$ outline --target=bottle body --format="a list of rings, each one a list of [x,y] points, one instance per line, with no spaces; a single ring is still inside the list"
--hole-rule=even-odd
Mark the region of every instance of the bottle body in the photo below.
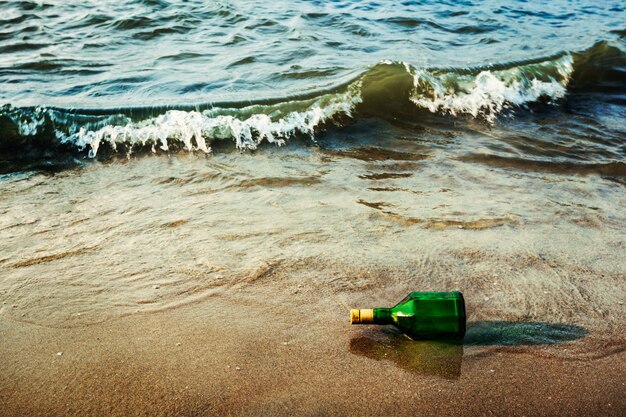
[[[356,324],[393,324],[414,340],[438,339],[460,339],[464,337],[466,326],[466,315],[463,295],[459,292],[412,292],[395,306],[391,308],[360,309],[351,311],[351,323]]]

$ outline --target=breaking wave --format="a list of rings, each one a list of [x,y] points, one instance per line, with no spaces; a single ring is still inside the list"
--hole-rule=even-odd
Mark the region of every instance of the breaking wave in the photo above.
[[[210,152],[212,140],[233,140],[239,149],[255,149],[262,141],[282,145],[289,137],[300,136],[314,137],[316,131],[326,125],[341,125],[345,120],[360,116],[401,117],[419,117],[420,111],[450,116],[464,116],[482,119],[488,123],[496,123],[498,115],[509,109],[522,108],[537,102],[554,104],[570,93],[600,89],[617,91],[624,86],[626,57],[622,42],[602,41],[583,53],[569,53],[533,60],[471,68],[417,68],[403,62],[382,61],[350,81],[329,89],[298,96],[243,103],[212,103],[184,106],[102,109],[74,109],[35,107],[15,108],[9,105],[0,108],[0,149],[16,150],[40,147],[87,153],[89,157],[96,157],[104,145],[113,152],[130,152],[139,148],[156,152],[182,148],[191,151]]]
[[[454,71],[446,71],[435,73],[425,70],[409,70],[413,73],[414,86],[410,99],[413,103],[434,113],[439,112],[455,115],[460,114],[469,114],[476,118],[480,116],[493,123],[497,115],[504,109],[516,106],[523,106],[530,102],[535,102],[542,98],[553,101],[564,97],[573,72],[573,57],[568,54],[556,59],[518,66],[501,70],[482,70],[476,75],[458,73]]]

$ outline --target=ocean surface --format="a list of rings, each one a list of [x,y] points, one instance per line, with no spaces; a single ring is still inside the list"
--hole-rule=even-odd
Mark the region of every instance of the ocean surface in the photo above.
[[[259,302],[288,302],[301,293],[328,298],[347,308],[356,302],[389,304],[411,290],[463,290],[469,303],[470,320],[530,321],[581,326],[597,343],[547,353],[570,357],[599,356],[624,348],[626,217],[626,7],[622,1],[189,1],[142,0],[116,1],[0,1],[0,283],[1,315],[12,319],[56,328],[89,325],[123,315],[164,310],[213,296],[235,297],[239,288],[259,286]],[[535,342],[555,343],[548,331]]]

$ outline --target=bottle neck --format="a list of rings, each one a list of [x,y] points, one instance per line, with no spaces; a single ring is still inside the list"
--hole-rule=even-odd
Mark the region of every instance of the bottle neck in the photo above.
[[[387,324],[393,324],[392,314],[390,308],[374,308],[373,311],[373,320],[374,324],[386,325]]]
[[[353,309],[350,311],[351,317],[351,324],[377,324],[382,325],[389,324],[393,324],[393,320],[390,308],[376,308],[374,309]]]

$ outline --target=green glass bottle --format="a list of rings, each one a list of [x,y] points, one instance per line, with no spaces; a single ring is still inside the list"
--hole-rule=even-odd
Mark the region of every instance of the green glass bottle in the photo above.
[[[351,324],[377,324],[384,325],[393,324],[414,340],[439,339],[461,339],[465,336],[466,322],[465,306],[463,295],[459,292],[412,292],[393,308],[355,309],[351,310]]]

